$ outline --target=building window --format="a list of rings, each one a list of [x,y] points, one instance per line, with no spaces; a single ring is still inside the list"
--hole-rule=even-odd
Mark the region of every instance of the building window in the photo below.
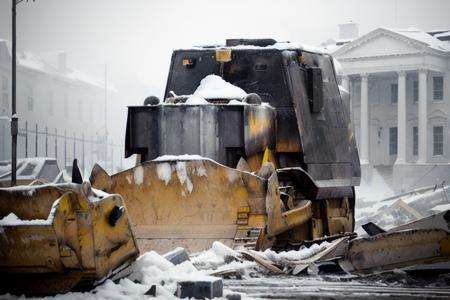
[[[442,101],[443,99],[443,77],[441,76],[437,76],[433,77],[433,99],[438,101]]]
[[[1,89],[4,91],[8,90],[8,78],[6,76],[2,76]]]
[[[68,96],[66,95],[64,95],[64,117],[67,118],[69,117],[69,113],[68,112],[69,108],[68,105],[69,107],[68,100]]]
[[[34,101],[33,97],[32,96],[28,96],[27,101],[27,103],[28,111],[32,112],[33,111]]]
[[[418,102],[419,96],[418,81],[414,80],[416,81],[413,81],[413,102],[416,103]]]
[[[391,99],[391,104],[397,104],[398,100],[398,84],[391,84],[391,95],[390,93]]]
[[[433,128],[433,154],[434,156],[439,155],[443,155],[443,126],[436,126],[434,127]]]
[[[416,156],[418,155],[418,128],[419,127],[415,126],[413,128],[413,155]]]
[[[397,134],[397,127],[390,127],[389,130],[389,155],[397,155],[397,141],[398,143]]]
[[[53,96],[53,92],[49,92],[49,96],[48,94],[49,100],[49,112],[50,116],[53,116],[54,114],[54,107]]]

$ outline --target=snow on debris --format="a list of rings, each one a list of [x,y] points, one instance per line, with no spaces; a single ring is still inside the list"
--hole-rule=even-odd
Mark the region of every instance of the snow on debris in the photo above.
[[[190,193],[191,193],[193,189],[193,185],[192,182],[187,173],[186,166],[186,162],[184,161],[178,161],[176,164],[176,169],[178,178],[181,184],[184,185],[186,182],[186,187],[189,192]]]
[[[320,244],[312,244],[310,248],[304,247],[299,250],[284,251],[278,253],[269,249],[261,253],[265,257],[270,260],[277,263],[281,263],[284,261],[298,261],[303,260],[312,256],[326,249],[330,245],[331,244],[325,241]]]
[[[193,96],[198,97],[205,99],[242,99],[247,96],[247,93],[242,89],[224,80],[219,76],[212,74],[202,79],[199,85],[196,90],[193,94]]]
[[[179,281],[208,281],[218,279],[208,274],[221,271],[232,270],[239,272],[244,280],[255,277],[265,277],[266,271],[259,266],[255,261],[241,260],[239,250],[234,250],[218,241],[214,241],[211,248],[199,253],[192,255],[188,261],[175,265],[161,255],[154,251],[145,252],[133,263],[131,274],[115,283],[111,280],[107,280],[90,292],[73,292],[62,295],[57,295],[51,299],[92,299],[96,300],[117,299],[146,299],[150,296],[145,295],[152,285],[156,285],[156,299],[179,299],[174,296]],[[320,245],[313,245],[309,248],[303,248],[297,251],[292,251],[276,253],[269,250],[262,252],[252,251],[264,257],[278,257],[284,259],[296,260],[308,258],[324,249],[328,243],[324,242]],[[232,292],[224,287],[224,297]],[[25,297],[18,297],[8,295],[12,299],[22,299]]]

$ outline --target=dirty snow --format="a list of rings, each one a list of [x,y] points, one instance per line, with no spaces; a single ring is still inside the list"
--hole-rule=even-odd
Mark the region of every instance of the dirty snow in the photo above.
[[[166,186],[168,184],[171,179],[172,170],[170,164],[168,163],[160,163],[158,164],[157,165],[157,174],[159,179],[165,182]]]
[[[206,99],[241,99],[248,95],[244,90],[232,84],[225,81],[219,76],[211,74],[202,79],[199,85],[196,90],[193,94],[193,96],[200,97]]]
[[[142,166],[137,166],[134,170],[133,177],[134,175],[134,180],[135,184],[140,185],[143,183],[144,172]]]

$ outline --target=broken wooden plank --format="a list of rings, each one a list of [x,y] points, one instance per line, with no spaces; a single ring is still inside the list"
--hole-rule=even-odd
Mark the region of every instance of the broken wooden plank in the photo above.
[[[265,259],[258,254],[256,253],[251,253],[247,251],[242,251],[241,253],[244,258],[251,261],[255,261],[256,263],[272,273],[277,274],[286,274],[285,272],[277,267],[270,261]]]

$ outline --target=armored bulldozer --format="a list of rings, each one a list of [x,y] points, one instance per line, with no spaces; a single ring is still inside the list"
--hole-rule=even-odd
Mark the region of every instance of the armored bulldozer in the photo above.
[[[354,231],[355,186],[359,184],[360,170],[358,155],[349,115],[349,107],[341,98],[332,56],[312,51],[290,43],[278,43],[271,39],[234,39],[221,46],[206,46],[173,51],[164,99],[161,103],[157,97],[148,97],[142,106],[128,107],[125,147],[126,158],[137,153],[138,159],[136,167],[110,176],[98,166],[94,167],[90,179],[93,186],[108,192],[122,195],[129,210],[140,249],[168,250],[174,246],[183,246],[194,252],[209,247],[212,241],[219,240],[231,246],[254,244],[256,248],[285,247],[299,242]]]

